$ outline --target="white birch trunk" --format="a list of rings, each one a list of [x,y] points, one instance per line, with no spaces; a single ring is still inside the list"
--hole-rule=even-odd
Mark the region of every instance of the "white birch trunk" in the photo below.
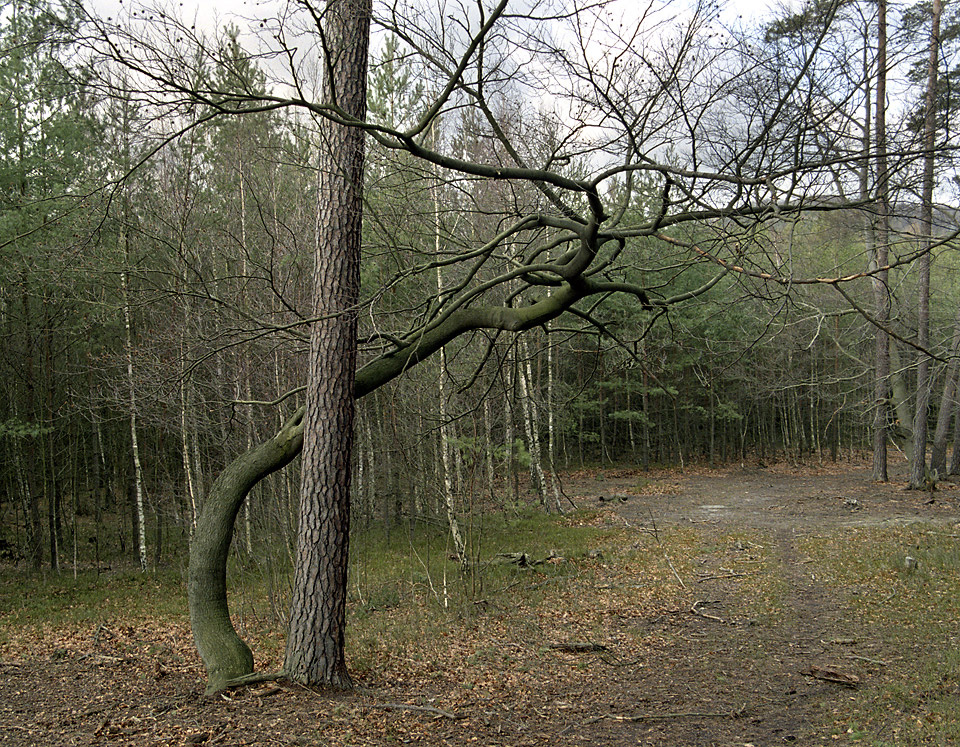
[[[465,545],[455,510],[453,482],[453,467],[450,448],[451,432],[451,425],[448,421],[447,402],[447,370],[445,348],[439,350],[438,399],[440,427],[439,431],[441,460],[443,495],[448,522],[456,553],[461,565],[465,565],[467,561]],[[439,259],[441,248],[441,229],[439,183],[439,166],[431,189],[434,206],[434,243],[435,257]],[[438,302],[442,301],[443,281],[441,266],[436,267],[436,285]],[[433,137],[436,141],[436,124],[434,124]]]
[[[555,413],[554,408],[555,399],[554,382],[554,363],[553,346],[549,337],[549,323],[546,327],[547,333],[547,373],[548,377],[547,388],[547,401],[548,447],[548,458],[552,489],[555,505],[558,513],[562,513],[560,487],[556,467]]]
[[[143,477],[139,449],[136,410],[136,395],[133,372],[133,354],[131,313],[129,297],[129,285],[127,271],[123,270],[121,276],[125,337],[125,351],[128,389],[129,421],[134,469],[135,501],[136,506],[138,551],[139,562],[143,572],[147,571],[147,557],[145,533],[144,500]],[[124,244],[124,252],[126,255],[125,237],[122,233],[121,240]]]
[[[182,463],[187,491],[187,495],[190,508],[190,533],[191,537],[196,527],[199,508],[193,476],[193,471],[191,467],[187,411],[188,411],[187,382],[185,374],[181,367],[180,400],[181,449]]]
[[[485,441],[484,445],[487,487],[487,491],[491,499],[495,497],[494,469],[494,458],[491,428],[491,408],[489,396],[484,398],[484,435]]]
[[[521,340],[521,353],[523,361],[520,372],[519,381],[524,414],[524,423],[530,456],[530,468],[531,480],[537,493],[541,505],[548,509],[546,497],[546,481],[542,466],[536,404],[532,395],[532,371],[526,339]]]

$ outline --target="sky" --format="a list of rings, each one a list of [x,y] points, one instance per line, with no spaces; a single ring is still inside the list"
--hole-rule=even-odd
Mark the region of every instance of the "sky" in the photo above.
[[[270,11],[277,8],[282,0],[177,0],[154,3],[133,0],[134,7],[139,4],[177,7],[185,19],[196,20],[200,26],[216,27],[218,21],[222,23],[232,19],[241,27],[243,18],[254,18],[265,15],[270,15]],[[723,17],[731,20],[741,15],[745,20],[761,17],[770,13],[772,8],[798,4],[798,0],[729,0],[724,4]],[[90,6],[102,16],[115,16],[122,7],[131,7],[131,0],[92,0]],[[627,5],[638,2],[638,0],[626,0]]]

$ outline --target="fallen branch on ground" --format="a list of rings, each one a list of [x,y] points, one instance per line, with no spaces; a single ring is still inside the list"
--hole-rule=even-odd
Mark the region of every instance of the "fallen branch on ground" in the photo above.
[[[549,563],[559,563],[566,562],[567,559],[552,552],[546,557],[542,559],[535,559],[526,552],[515,552],[513,553],[497,553],[493,562],[507,564],[513,564],[523,568],[528,568]]]
[[[882,660],[868,657],[860,655],[852,654],[848,654],[846,658],[860,660],[873,664],[877,665],[888,666],[889,662]]]
[[[466,714],[456,714],[433,707],[429,706],[419,706],[415,705],[394,703],[374,704],[366,703],[364,707],[386,710],[405,710],[428,713],[436,716],[454,720],[460,720],[466,718]]]
[[[607,647],[599,644],[593,643],[562,642],[548,644],[548,648],[570,653],[580,653],[599,652],[608,651]]]
[[[259,683],[276,681],[286,677],[286,672],[282,670],[278,672],[256,672],[229,680],[224,685],[225,688],[230,688]]]
[[[823,666],[813,665],[805,670],[801,670],[800,674],[817,679],[834,683],[853,688],[859,687],[860,683],[860,678],[856,675],[852,673],[844,671],[835,666],[831,665]]]
[[[701,611],[698,607],[707,603],[697,600],[690,609],[691,613],[697,616],[714,621],[724,624],[728,624],[728,621],[716,616],[711,615]]]
[[[745,714],[746,708],[745,705],[734,711],[724,712],[691,712],[657,713],[630,715],[605,714],[586,723],[594,723],[606,719],[623,722],[637,722],[697,718],[740,718]]]
[[[733,572],[728,574],[703,576],[697,578],[697,582],[702,582],[712,580],[742,578],[749,574],[742,572]]]

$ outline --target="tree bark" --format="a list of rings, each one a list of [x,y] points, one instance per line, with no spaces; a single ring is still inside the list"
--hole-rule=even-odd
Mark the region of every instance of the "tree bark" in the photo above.
[[[455,549],[461,568],[466,568],[468,560],[465,543],[456,513],[454,495],[451,434],[455,439],[455,433],[447,411],[447,385],[448,373],[445,350],[440,349],[438,359],[438,392],[439,446],[441,454],[440,467],[443,473],[441,482],[448,523]],[[441,237],[440,172],[437,166],[431,186],[431,194],[434,210],[434,253],[437,261],[441,255]],[[442,300],[444,289],[442,267],[438,264],[436,268],[436,280],[437,298]],[[436,148],[437,134],[435,121],[431,134]],[[458,482],[458,487],[463,483]]]
[[[357,312],[361,237],[364,139],[362,131],[321,119],[318,197],[318,226],[314,283],[314,308],[318,321],[312,325],[306,408],[296,566],[285,660],[286,676],[302,684],[344,689],[352,687],[344,656],[346,585],[350,510],[351,454],[353,434]],[[371,0],[328,0],[322,15],[323,31],[327,44],[323,99],[360,120],[366,114],[366,82]]]
[[[303,439],[303,407],[271,439],[244,453],[225,468],[213,485],[197,516],[197,526],[190,545],[188,592],[191,624],[196,645],[206,668],[208,679],[207,694],[222,689],[228,681],[253,671],[253,658],[249,648],[240,638],[230,622],[226,591],[226,565],[237,515],[249,490],[262,479],[290,462],[300,453]]]
[[[960,406],[955,408],[954,417],[954,435],[953,450],[951,456],[950,463],[948,471],[950,475],[960,474]]]
[[[128,391],[129,421],[133,465],[135,520],[135,531],[139,564],[142,572],[146,572],[147,566],[143,485],[143,475],[140,456],[137,422],[137,411],[136,392],[133,371],[133,362],[131,316],[128,276],[126,269],[121,274],[125,339],[125,354]],[[122,230],[121,239],[125,243],[125,229]]]
[[[887,424],[889,404],[890,346],[889,337],[884,328],[888,322],[890,313],[890,304],[887,285],[888,271],[879,268],[873,280],[873,287],[878,325],[875,343],[875,406],[873,430],[874,438],[873,461],[873,476],[876,481],[884,482],[888,481],[887,440]],[[878,268],[886,267],[888,263],[889,224],[888,177],[886,153],[886,0],[878,0],[878,37],[876,106],[877,190],[879,201],[879,223],[875,235],[871,224],[866,229],[868,243],[875,239],[874,260]],[[868,94],[864,131],[864,151],[869,153],[870,137],[869,92]],[[864,194],[868,191],[869,165],[865,163],[863,167],[861,187]]]
[[[545,475],[542,465],[539,431],[539,418],[533,392],[533,381],[529,350],[525,340],[516,343],[521,353],[521,364],[519,372],[519,380],[524,423],[530,458],[530,468],[531,480],[536,491],[541,505],[548,511],[550,510],[547,494],[547,488]]]
[[[948,365],[931,452],[930,465],[931,473],[940,478],[947,476],[947,464],[946,455],[950,424],[956,407],[956,396],[958,373],[960,369],[960,313],[959,310],[955,323],[951,346],[950,361]]]
[[[548,452],[549,469],[555,506],[557,513],[562,513],[560,490],[560,483],[557,472],[556,465],[555,419],[554,366],[553,344],[550,339],[550,332],[549,325],[543,325],[546,332],[547,354],[547,371],[548,375],[547,394]]]
[[[923,132],[924,166],[922,185],[922,240],[925,251],[919,259],[918,302],[918,325],[917,342],[919,347],[926,350],[929,346],[929,311],[931,254],[933,242],[933,208],[936,114],[936,91],[938,74],[940,25],[942,6],[941,0],[933,0]],[[922,489],[926,487],[926,468],[927,420],[931,391],[930,362],[927,353],[920,351],[917,372],[917,396],[913,427],[913,454],[910,467],[910,489]]]

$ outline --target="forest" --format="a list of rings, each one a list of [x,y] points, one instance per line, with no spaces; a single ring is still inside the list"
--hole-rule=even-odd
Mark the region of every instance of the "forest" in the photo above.
[[[641,474],[748,464],[830,465],[868,459],[866,486],[888,482],[888,461],[907,464],[906,487],[929,493],[960,472],[960,307],[955,120],[960,14],[939,0],[887,7],[886,0],[815,0],[757,14],[705,2],[510,0],[453,3],[305,0],[250,5],[217,19],[177,4],[81,4],[68,0],[4,0],[0,12],[0,557],[7,573],[66,576],[134,567],[147,574],[173,569],[189,578],[194,631],[214,690],[254,670],[249,650],[233,631],[226,608],[227,577],[261,577],[289,635],[284,673],[301,682],[350,687],[342,659],[350,542],[368,549],[369,537],[439,532],[452,574],[469,574],[482,555],[483,522],[531,511],[560,516],[582,509],[570,475],[627,468]],[[206,603],[216,607],[208,650],[203,645]],[[239,660],[216,660],[233,644]]]

